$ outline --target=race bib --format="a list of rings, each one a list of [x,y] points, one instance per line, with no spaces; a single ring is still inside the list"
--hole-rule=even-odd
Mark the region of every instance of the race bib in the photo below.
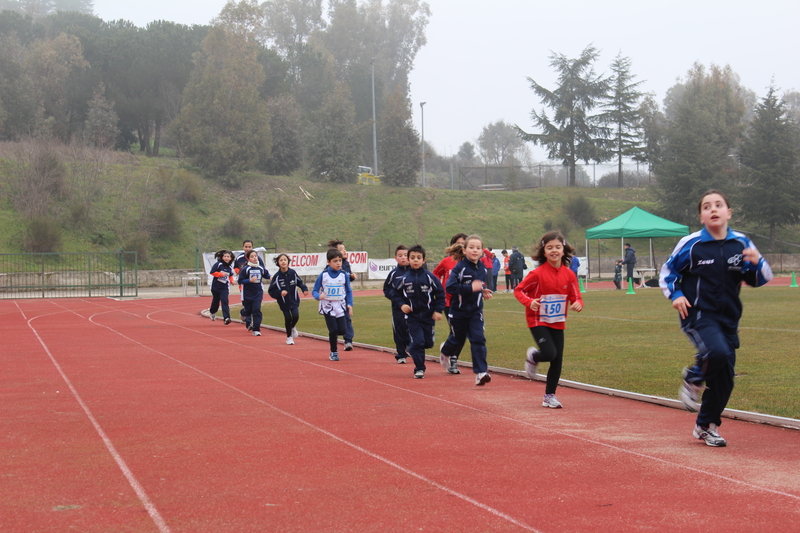
[[[548,323],[555,323],[564,322],[566,318],[567,295],[553,294],[551,295],[544,295],[541,297],[539,311],[539,318],[541,322]]]
[[[345,299],[345,287],[343,283],[333,283],[326,285],[325,290],[326,295],[325,300],[340,301]]]

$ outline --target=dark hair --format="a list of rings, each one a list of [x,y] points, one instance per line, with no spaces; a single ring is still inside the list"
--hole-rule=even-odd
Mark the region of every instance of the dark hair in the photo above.
[[[559,231],[555,230],[544,234],[540,240],[532,258],[540,264],[544,264],[547,260],[544,250],[547,243],[553,240],[558,240],[562,243],[564,250],[564,254],[562,258],[562,265],[569,267],[571,263],[571,258],[574,253],[574,249],[566,241],[562,234]]]
[[[249,258],[252,254],[256,254],[257,258],[258,257],[258,253],[255,249],[251,250],[245,255],[245,257],[249,262]]]
[[[328,247],[331,248],[337,248],[338,246],[339,245],[343,245],[344,243],[342,240],[338,239],[333,239],[328,242]]]
[[[459,233],[455,235],[450,239],[450,245],[454,245],[459,239],[463,239],[466,240],[468,236],[464,233]]]
[[[726,204],[729,209],[730,207],[730,203],[726,195],[720,191],[716,189],[710,189],[704,193],[701,197],[700,201],[698,203],[698,213],[700,213],[702,209],[703,199],[707,196],[713,194],[718,194],[724,199]]]
[[[327,251],[326,258],[328,262],[329,262],[335,258],[342,258],[343,260],[343,255],[338,249],[334,247],[335,248],[331,248]]]
[[[426,253],[425,250],[421,245],[417,244],[408,248],[409,257],[412,252],[421,253],[422,255],[423,261],[426,257]]]
[[[232,264],[234,256],[233,252],[229,250],[224,249],[220,249],[222,250],[217,251],[214,256],[217,261],[220,261],[224,263],[229,266]],[[226,262],[224,262],[222,258],[227,253],[231,257],[230,261]]]
[[[285,253],[281,253],[273,259],[275,265],[279,267],[279,262],[280,258],[285,256],[287,258],[288,264],[287,266],[290,266],[292,261],[290,257]]]
[[[399,251],[404,250],[409,250],[407,249],[409,248],[402,244],[401,244],[397,246],[395,250],[395,257]]]
[[[245,246],[243,245],[249,242],[252,246],[253,245],[253,241],[249,239],[247,239],[243,241],[242,245]]]
[[[502,255],[507,255],[508,253],[506,249],[503,249],[501,252]]]

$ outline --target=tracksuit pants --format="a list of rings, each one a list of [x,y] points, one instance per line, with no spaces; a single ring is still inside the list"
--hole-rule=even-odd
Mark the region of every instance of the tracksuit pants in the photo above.
[[[474,373],[488,372],[486,341],[484,330],[484,321],[482,311],[465,316],[450,315],[451,332],[441,349],[441,353],[447,356],[458,356],[467,340],[471,343],[471,353]]]
[[[392,317],[393,337],[396,347],[396,352],[395,359],[398,359],[407,357],[407,348],[409,335],[409,331],[405,314],[398,308],[392,307]]]
[[[435,334],[435,322],[431,316],[416,316],[412,315],[407,315],[408,345],[407,350],[413,359],[415,364],[415,370],[426,370],[425,361],[425,350],[434,346]]]
[[[562,370],[564,343],[564,330],[551,328],[546,326],[538,326],[530,328],[533,338],[539,349],[539,354],[535,358],[535,362],[550,362],[548,370],[546,382],[545,394],[555,394]]]

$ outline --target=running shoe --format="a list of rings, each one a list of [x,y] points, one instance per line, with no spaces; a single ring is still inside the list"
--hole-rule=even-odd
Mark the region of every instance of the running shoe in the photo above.
[[[697,412],[700,407],[700,399],[705,388],[703,385],[693,384],[687,381],[687,379],[689,372],[689,368],[685,367],[682,372],[683,381],[679,391],[679,398],[686,409],[690,412]]]
[[[450,356],[449,361],[449,367],[447,368],[447,372],[451,374],[459,374],[461,373],[458,367],[458,358],[455,356]]]
[[[448,356],[442,353],[442,349],[445,344],[445,342],[443,342],[440,346],[440,363],[443,368],[447,371],[449,371],[450,365],[450,356]]]
[[[725,439],[718,434],[716,424],[710,424],[708,428],[706,428],[699,426],[695,426],[693,433],[694,437],[701,440],[704,440],[706,445],[713,447],[725,447],[727,443]]]
[[[478,386],[482,386],[491,381],[491,377],[488,373],[484,372],[483,372],[476,374],[476,381],[475,385]]]
[[[286,342],[287,345],[294,345],[294,341],[292,337],[287,337]]]
[[[558,401],[554,394],[545,394],[543,398],[542,406],[545,407],[557,409],[555,408],[562,408],[562,404]]]
[[[407,358],[405,357],[400,357],[396,359],[397,364],[406,364],[407,360]]]
[[[351,342],[347,342],[344,346],[344,351],[352,351],[353,349],[353,345]]]
[[[299,336],[299,334],[296,328],[292,328],[291,332],[291,336],[294,338],[300,337]]]
[[[229,325],[231,323],[231,319],[229,318],[225,318],[224,321],[224,325]]]
[[[414,378],[417,379],[423,379],[425,374],[425,371],[423,370],[415,370],[414,374]]]
[[[529,347],[526,354],[525,369],[527,376],[531,379],[537,379],[538,362],[535,361],[535,355],[539,353],[539,350],[534,347]]]
[[[261,335],[260,331],[253,331],[252,334],[254,336],[261,336]]]
[[[329,360],[334,361],[339,361],[339,357],[338,352],[331,352],[329,356]]]
[[[210,317],[211,321],[215,321],[216,319],[216,315],[214,314],[210,314]]]

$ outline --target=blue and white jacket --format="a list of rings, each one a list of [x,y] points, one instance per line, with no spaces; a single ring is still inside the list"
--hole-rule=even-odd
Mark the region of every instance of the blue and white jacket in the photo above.
[[[274,275],[269,286],[268,291],[269,295],[277,301],[280,308],[283,311],[299,307],[300,301],[298,294],[298,288],[304,292],[309,290],[295,270],[290,268],[285,272],[279,270]],[[284,290],[287,291],[286,297],[281,295]]]
[[[218,260],[211,268],[209,272],[214,278],[211,285],[211,289],[216,291],[225,292],[229,292],[229,285],[234,277],[234,272],[232,266],[229,264]]]
[[[383,290],[384,296],[392,302],[392,309],[399,309],[399,307],[393,299],[392,296],[392,289],[396,280],[406,272],[409,270],[410,266],[401,266],[399,265],[392,270],[391,270],[384,281]]]
[[[262,280],[270,280],[270,275],[266,268],[259,264],[259,266],[253,266],[246,262],[239,272],[238,283],[242,288],[242,299],[247,300],[259,300],[263,299],[263,291]],[[256,277],[258,280],[254,282],[249,281],[251,277]]]
[[[389,297],[395,306],[409,305],[412,310],[412,315],[422,318],[430,318],[433,312],[443,312],[445,301],[445,293],[440,281],[434,275],[424,268],[415,269],[409,268],[394,278],[389,290]]]
[[[476,264],[465,258],[458,263],[451,271],[446,286],[446,292],[451,295],[450,304],[450,316],[458,318],[469,316],[476,312],[480,312],[483,308],[483,291],[473,292],[471,283],[476,279],[482,281],[485,289],[486,283],[487,271],[480,258]]]
[[[692,307],[688,308],[689,316],[683,321],[684,325],[701,313],[710,313],[725,320],[732,328],[737,325],[742,313],[742,305],[739,295],[742,282],[755,287],[765,285],[773,276],[770,266],[762,256],[756,265],[743,260],[742,251],[748,248],[756,248],[747,236],[729,228],[725,239],[716,241],[707,230],[704,228],[681,239],[668,260],[662,267],[660,273],[660,286],[665,296],[671,300],[683,296],[687,298]]]
[[[315,299],[319,300],[319,313],[325,315],[330,315],[336,317],[341,317],[347,314],[347,305],[352,306],[353,300],[349,274],[342,269],[338,270],[334,270],[328,265],[316,280],[312,293]],[[325,298],[320,300],[320,292],[326,292]]]

